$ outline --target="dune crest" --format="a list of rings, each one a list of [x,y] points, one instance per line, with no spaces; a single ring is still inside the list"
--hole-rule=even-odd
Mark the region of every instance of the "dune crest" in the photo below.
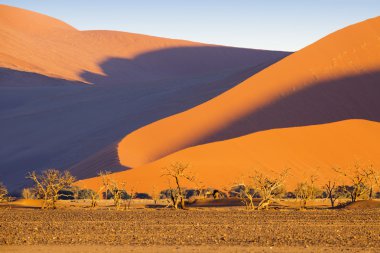
[[[338,31],[287,57],[249,78],[237,86],[213,99],[182,113],[161,120],[146,126],[128,135],[119,143],[118,152],[122,164],[129,167],[136,167],[156,160],[179,150],[189,147],[210,142],[228,139],[263,130],[278,128],[319,124],[354,118],[359,118],[380,121],[380,17],[361,22]]]

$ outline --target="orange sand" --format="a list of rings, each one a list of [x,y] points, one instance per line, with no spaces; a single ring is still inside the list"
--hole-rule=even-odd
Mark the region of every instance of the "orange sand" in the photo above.
[[[317,42],[285,58],[248,79],[232,89],[205,103],[182,113],[161,120],[143,127],[128,135],[119,143],[118,152],[121,164],[130,167],[136,167],[154,161],[167,155],[185,148],[213,141],[226,139],[248,134],[255,131],[283,127],[318,124],[353,118],[361,118],[373,120],[379,120],[380,110],[380,73],[380,18],[374,18],[348,27],[331,34]],[[363,138],[371,139],[371,135],[364,134]],[[311,165],[305,160],[305,166]],[[322,144],[318,149],[325,149]],[[221,155],[218,159],[223,160]]]
[[[376,168],[380,168],[380,151],[377,147],[380,142],[380,123],[363,120],[347,120],[338,122],[313,126],[268,130],[225,141],[218,142],[197,146],[182,150],[151,163],[126,171],[113,174],[113,177],[119,181],[125,181],[127,185],[136,187],[138,191],[152,192],[153,186],[157,189],[163,189],[168,188],[167,178],[161,177],[163,167],[167,166],[176,161],[182,161],[191,165],[191,170],[204,185],[222,188],[242,181],[256,170],[270,174],[282,171],[286,168],[290,168],[290,174],[286,182],[287,189],[292,190],[299,181],[306,179],[313,174],[318,176],[318,184],[322,184],[328,180],[338,179],[339,184],[344,179],[332,170],[333,167],[339,167],[343,169],[351,168],[357,162],[366,165],[373,164]],[[97,189],[102,182],[98,177],[77,182],[81,187]]]

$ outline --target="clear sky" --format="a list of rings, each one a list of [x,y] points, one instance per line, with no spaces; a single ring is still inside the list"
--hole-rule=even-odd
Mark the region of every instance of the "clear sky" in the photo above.
[[[64,21],[81,30],[96,29],[118,30],[171,38],[176,38],[209,43],[251,48],[269,49],[295,51],[311,43],[336,30],[357,22],[380,15],[380,0],[221,0],[82,0],[0,0],[0,3],[6,4],[40,12]]]

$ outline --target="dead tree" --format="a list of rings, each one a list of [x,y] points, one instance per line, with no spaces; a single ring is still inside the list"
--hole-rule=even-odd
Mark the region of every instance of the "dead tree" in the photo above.
[[[46,208],[50,208],[56,209],[56,203],[58,199],[61,195],[59,192],[65,188],[69,188],[76,179],[68,171],[64,171],[63,173],[56,169],[49,169],[42,172],[41,175],[37,175],[35,171],[29,172],[26,178],[31,179],[35,184],[35,189],[37,193],[43,200],[42,209]]]
[[[6,201],[7,199],[8,191],[4,184],[1,181],[0,184],[0,202]]]
[[[375,170],[372,164],[367,167],[368,168],[363,169],[363,171],[362,172],[366,179],[366,183],[368,187],[368,195],[369,199],[373,199],[374,191],[375,187],[378,186],[379,188],[380,177],[379,173]]]
[[[270,178],[269,177],[264,175],[260,172],[256,171],[254,175],[249,178],[251,178],[253,182],[253,186],[259,193],[262,199],[258,205],[257,209],[264,209],[262,208],[268,209],[269,205],[272,201],[275,195],[277,195],[279,190],[283,187],[284,182],[289,172],[289,168],[280,173],[278,177]]]
[[[185,209],[185,198],[182,186],[183,181],[181,180],[185,180],[190,182],[194,182],[195,180],[194,176],[193,176],[188,172],[189,166],[190,165],[179,162],[174,162],[176,163],[172,163],[169,167],[163,168],[164,172],[161,176],[165,176],[169,178],[170,196],[173,205],[175,209],[182,208],[180,209]],[[172,189],[170,186],[170,179],[174,180],[176,185],[176,189]]]
[[[108,194],[111,181],[110,174],[111,176],[111,172],[106,170],[107,171],[100,171],[98,174],[98,176],[100,176],[102,180],[103,186],[105,191],[105,195],[104,198],[107,199],[108,199]]]
[[[33,189],[31,188],[24,188],[22,191],[22,197],[25,199],[34,199],[35,197],[35,193]]]
[[[97,200],[98,200],[100,195],[104,188],[104,186],[102,186],[102,188],[101,186],[97,192],[93,191],[90,192],[91,204],[91,208],[95,208],[97,205]]]
[[[361,167],[358,163],[355,163],[354,167],[351,171],[347,172],[342,171],[341,169],[335,168],[334,169],[337,173],[341,174],[349,180],[351,184],[345,186],[345,191],[349,194],[351,198],[351,202],[355,202],[357,199],[365,194],[370,192],[370,187],[368,187],[369,179],[372,175],[372,172],[366,168]],[[373,185],[371,185],[371,188],[373,188]]]
[[[327,194],[327,197],[330,199],[331,207],[334,208],[336,200],[341,196],[339,192],[338,193],[338,188],[335,181],[327,181],[329,182],[325,184],[324,188]]]
[[[315,182],[317,179],[318,178],[314,175],[312,175],[307,181],[299,183],[296,188],[295,191],[296,196],[300,201],[301,209],[303,209],[306,207],[307,201],[308,201],[315,198],[316,192]]]
[[[125,209],[130,209],[131,204],[133,200],[136,196],[136,193],[134,188],[133,185],[130,189],[130,192],[127,204],[126,203]]]

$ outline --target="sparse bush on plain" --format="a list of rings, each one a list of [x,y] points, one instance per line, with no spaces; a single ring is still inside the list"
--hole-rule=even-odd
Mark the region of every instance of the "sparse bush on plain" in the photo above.
[[[34,182],[35,186],[34,185],[34,190],[37,196],[43,200],[42,209],[47,208],[51,208],[55,209],[57,201],[61,195],[60,191],[64,189],[69,189],[72,185],[76,178],[72,176],[70,172],[66,171],[62,172],[56,169],[49,169],[44,171],[39,175],[35,171],[29,172],[26,178],[30,179]]]
[[[379,185],[379,175],[372,165],[367,166],[363,166],[358,163],[355,163],[353,169],[347,172],[343,171],[338,168],[334,168],[334,170],[348,179],[352,184],[345,186],[345,190],[350,196],[351,202],[355,202],[358,198],[367,195],[371,200],[373,197],[374,189],[376,185]]]
[[[321,192],[320,191],[315,185],[315,180],[316,182],[317,178],[315,175],[311,175],[309,179],[303,182],[297,184],[297,186],[294,192],[296,194],[296,198],[300,201],[300,208],[303,209],[306,207],[308,201],[316,198],[317,194]]]
[[[340,190],[339,192],[339,187],[337,186],[335,181],[327,181],[329,182],[325,184],[324,187],[326,193],[326,197],[329,198],[332,209],[333,208],[335,207],[335,203],[338,198],[342,197],[342,194]]]
[[[180,209],[185,209],[185,194],[182,183],[184,179],[185,180],[191,182],[195,182],[195,178],[189,171],[189,165],[180,162],[176,162],[172,164],[168,167],[164,168],[163,167],[164,173],[161,175],[167,177],[169,180],[169,190],[171,203],[175,209],[182,208]],[[171,188],[170,184],[170,180],[174,180],[176,185],[175,189]]]
[[[6,201],[7,199],[8,191],[5,185],[1,182],[0,183],[0,202]]]

